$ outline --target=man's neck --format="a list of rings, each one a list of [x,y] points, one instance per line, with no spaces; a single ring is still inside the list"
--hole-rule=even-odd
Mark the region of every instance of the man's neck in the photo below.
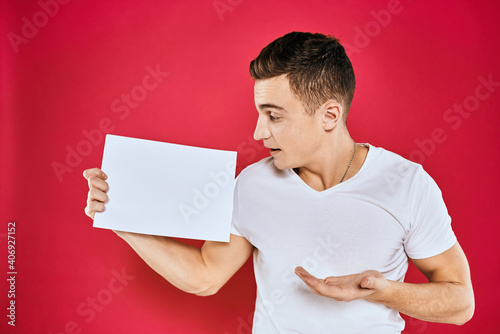
[[[312,188],[318,191],[322,191],[330,188],[340,183],[343,177],[343,182],[354,176],[360,169],[363,164],[369,149],[361,145],[356,145],[356,150],[353,156],[355,142],[347,132],[326,145],[317,152],[315,160],[305,166],[294,169],[301,179]]]

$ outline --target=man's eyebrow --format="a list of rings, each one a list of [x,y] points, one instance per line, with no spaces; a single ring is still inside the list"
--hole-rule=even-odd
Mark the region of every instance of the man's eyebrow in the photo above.
[[[267,104],[262,104],[258,105],[258,108],[262,110],[263,109],[277,109],[281,111],[286,111],[286,109],[280,106],[274,105],[275,104],[265,103]]]

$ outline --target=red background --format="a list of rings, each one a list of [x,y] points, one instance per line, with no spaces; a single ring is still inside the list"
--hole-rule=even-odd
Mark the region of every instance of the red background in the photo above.
[[[267,43],[292,30],[335,34],[349,49],[358,84],[348,123],[354,140],[380,146],[422,163],[440,186],[453,221],[453,227],[469,259],[476,296],[475,318],[462,327],[408,320],[404,333],[493,333],[498,331],[499,264],[498,217],[499,152],[495,142],[500,121],[498,107],[500,100],[499,87],[479,90],[483,100],[474,99],[480,76],[500,82],[498,55],[499,6],[497,1],[402,1],[396,6],[387,1],[267,1],[229,0],[213,1],[72,1],[52,8],[52,16],[37,13],[43,10],[38,1],[2,1],[1,100],[1,223],[0,227],[1,267],[7,272],[7,222],[16,221],[16,328],[7,325],[7,280],[0,280],[0,333],[248,333],[256,293],[251,261],[215,296],[202,298],[178,291],[143,263],[133,250],[111,231],[92,228],[91,220],[83,214],[88,188],[81,171],[101,164],[103,142],[95,130],[105,118],[114,134],[198,146],[239,151],[238,170],[268,154],[251,140],[257,114],[253,105],[253,85],[248,74],[248,64]],[[147,66],[154,67],[170,74],[124,115],[110,105],[123,94],[140,93]],[[36,19],[40,27],[20,44],[12,43],[13,34],[23,38],[23,25]],[[469,102],[470,114],[445,121],[448,108]],[[100,297],[106,304],[90,320],[88,298]],[[133,278],[121,286],[113,280],[113,270],[122,271]],[[378,12],[390,9],[394,12],[382,25],[374,19]],[[406,280],[423,282],[423,277],[412,268]],[[68,149],[84,152],[67,165]],[[53,164],[66,165],[65,171],[58,178]],[[431,144],[433,130],[440,128],[442,134]],[[88,142],[84,131],[94,132],[94,143]],[[115,287],[110,294],[109,282]]]

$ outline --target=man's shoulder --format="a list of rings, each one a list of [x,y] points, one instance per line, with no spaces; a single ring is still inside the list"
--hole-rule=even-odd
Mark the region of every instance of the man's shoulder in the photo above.
[[[273,157],[267,157],[245,167],[238,176],[238,179],[244,179],[251,178],[257,176],[261,177],[264,176],[271,176],[274,174],[282,172],[274,166]]]
[[[249,196],[253,198],[257,194],[261,194],[262,192],[269,193],[270,190],[280,188],[281,182],[284,172],[278,169],[274,166],[273,157],[267,157],[244,168],[240,173],[236,179],[235,193],[241,198],[245,198]]]
[[[370,145],[370,149],[374,159],[373,167],[381,168],[386,171],[398,170],[399,172],[404,171],[410,171],[417,172],[422,169],[422,165],[409,160],[405,158],[399,154],[381,147]]]
[[[370,166],[370,176],[389,186],[389,188],[394,192],[397,188],[403,192],[408,191],[411,189],[422,189],[435,182],[432,178],[425,170],[421,164],[411,161],[396,153],[383,148],[370,145],[370,150],[374,148],[372,156],[372,160]]]

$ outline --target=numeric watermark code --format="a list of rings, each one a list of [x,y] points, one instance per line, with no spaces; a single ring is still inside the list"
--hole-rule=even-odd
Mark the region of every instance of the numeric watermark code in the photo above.
[[[7,310],[7,314],[8,324],[15,327],[16,315],[16,278],[17,274],[16,263],[16,222],[12,221],[7,224],[7,248],[8,252],[7,261],[7,274],[8,290],[7,295],[9,300]]]

